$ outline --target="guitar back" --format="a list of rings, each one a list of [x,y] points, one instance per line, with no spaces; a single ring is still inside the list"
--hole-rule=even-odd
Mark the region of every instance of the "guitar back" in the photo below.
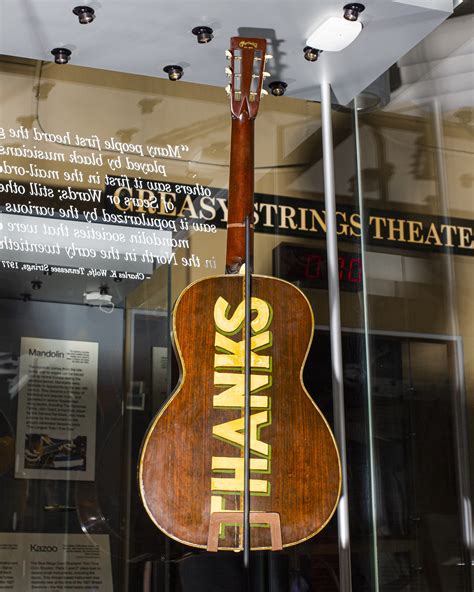
[[[153,421],[142,448],[139,473],[140,492],[147,512],[158,527],[172,538],[189,545],[205,548],[207,544],[211,512],[243,511],[244,336],[243,331],[244,277],[226,275],[201,280],[189,286],[181,295],[175,306],[173,317],[174,344],[181,364],[181,382],[169,401]],[[302,373],[314,328],[312,311],[303,293],[287,282],[262,276],[252,276],[251,436],[250,489],[252,511],[279,513],[283,546],[290,546],[306,540],[321,530],[334,513],[340,493],[340,464],[334,438],[323,416],[302,385]],[[219,549],[242,548],[241,529],[230,521],[220,528]],[[251,527],[251,549],[271,549],[270,531],[265,523]]]

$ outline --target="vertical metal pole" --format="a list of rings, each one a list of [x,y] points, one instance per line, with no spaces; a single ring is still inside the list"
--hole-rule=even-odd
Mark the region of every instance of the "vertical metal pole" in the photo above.
[[[458,499],[463,541],[463,561],[465,565],[464,575],[467,590],[472,590],[473,562],[472,557],[473,545],[472,522],[472,505],[470,493],[468,449],[465,437],[467,430],[464,414],[460,406],[464,396],[465,397],[462,341],[457,337],[455,376],[456,396],[454,410],[455,434],[455,448],[457,460],[456,466]],[[443,123],[443,113],[439,99],[434,98],[432,102],[433,120],[436,150],[437,178],[440,210],[446,224],[449,224],[449,193]],[[446,265],[446,293],[447,307],[451,325],[450,330],[452,334],[459,335],[460,331],[457,313],[456,292],[456,279],[453,253],[446,253],[443,258]]]
[[[454,378],[455,389],[453,402],[454,412],[456,468],[458,486],[458,494],[460,506],[461,524],[463,543],[462,559],[460,563],[464,563],[464,579],[467,590],[473,590],[474,569],[473,555],[472,508],[472,500],[470,488],[469,469],[469,458],[468,429],[466,415],[467,406],[466,399],[466,389],[464,373],[464,358],[462,337],[456,337],[454,355],[455,359]]]
[[[331,106],[331,92],[330,83],[321,83],[321,102],[324,180],[326,220],[326,232],[329,308],[332,380],[335,436],[338,444],[341,461],[342,479],[341,496],[337,511],[338,523],[339,566],[340,590],[344,592],[352,592],[351,575],[351,568],[347,478],[347,465],[343,376],[339,283],[339,272],[337,238],[333,149]]]
[[[173,306],[172,287],[172,269],[170,264],[167,267],[167,337],[167,385],[166,394],[168,399],[172,391],[172,361],[173,349],[170,337],[172,329],[172,310]],[[170,592],[171,584],[171,566],[170,562],[171,548],[169,537],[165,537],[165,551],[164,574],[164,592]]]
[[[250,249],[250,215],[248,215],[245,222],[245,313],[245,399],[244,422],[244,505],[243,528],[244,566],[247,573],[247,579],[249,576],[250,552],[250,440],[250,378],[251,352],[250,348],[251,332],[251,272]]]
[[[353,119],[355,146],[355,163],[356,169],[355,173],[357,194],[361,223],[361,251],[362,275],[363,323],[365,354],[366,384],[367,393],[368,429],[369,468],[371,500],[370,499],[373,557],[373,592],[379,592],[379,580],[378,561],[379,563],[377,524],[377,497],[375,463],[374,436],[373,418],[374,420],[373,405],[372,378],[371,363],[372,357],[371,352],[369,312],[367,270],[366,261],[367,243],[363,196],[362,179],[361,148],[360,141],[357,97],[353,99]]]

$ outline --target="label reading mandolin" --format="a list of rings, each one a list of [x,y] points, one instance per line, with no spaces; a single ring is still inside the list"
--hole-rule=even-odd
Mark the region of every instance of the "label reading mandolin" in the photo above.
[[[252,413],[250,417],[250,452],[259,457],[250,459],[250,473],[270,474],[271,446],[259,438],[261,429],[271,423],[270,396],[264,391],[272,386],[272,357],[267,353],[259,353],[272,346],[272,334],[269,329],[272,319],[272,309],[269,303],[259,298],[251,297],[251,309],[256,315],[251,323],[252,330],[251,345],[250,408]],[[213,396],[213,409],[245,409],[245,337],[242,333],[245,315],[245,300],[240,303],[231,317],[228,317],[230,305],[224,298],[218,297],[214,307],[215,338],[214,373],[214,386],[219,387],[228,387]],[[212,436],[229,444],[229,456],[212,456],[212,473],[228,473],[226,477],[211,477],[211,513],[217,512],[236,511],[225,507],[225,495],[243,495],[244,491],[244,416],[212,426]],[[266,478],[254,478],[250,477],[250,495],[270,495],[270,481]],[[234,340],[240,333],[241,341]],[[234,455],[237,449],[240,456]]]

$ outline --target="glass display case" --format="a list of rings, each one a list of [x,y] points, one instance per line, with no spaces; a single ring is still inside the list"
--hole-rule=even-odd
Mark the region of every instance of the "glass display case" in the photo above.
[[[223,88],[144,75],[2,55],[0,67],[0,590],[26,591],[175,592],[469,592],[472,588],[472,423],[474,403],[473,227],[474,209],[474,97],[472,85],[472,2],[463,2],[450,17],[348,103],[332,100],[332,127],[342,383],[335,386],[331,340],[335,300],[329,292],[328,217],[323,148],[323,115],[319,100],[274,94],[262,99],[255,125],[253,275],[270,276],[300,288],[314,315],[314,335],[298,376],[336,436],[346,477],[341,505],[317,535],[279,550],[252,550],[248,571],[239,552],[209,552],[205,545],[185,545],[153,523],[140,495],[140,468],[146,431],[186,377],[176,343],[177,322],[173,312],[178,297],[194,282],[225,274],[231,132],[231,112]],[[198,495],[197,483],[188,482],[177,451],[199,427],[200,416],[188,418],[174,430],[168,459],[174,481]],[[282,431],[301,432],[300,446],[322,455],[316,436],[281,417]],[[191,329],[204,321],[190,317],[187,348],[205,352],[207,341]],[[292,479],[318,481],[303,462]],[[203,437],[195,455],[205,456],[212,445]],[[296,305],[296,299],[279,303],[289,318]],[[254,427],[256,442],[272,420]],[[316,505],[314,498],[301,501],[305,510]],[[193,396],[202,398],[210,390],[205,386]],[[282,394],[291,404],[292,388]],[[192,370],[205,374],[205,364]]]

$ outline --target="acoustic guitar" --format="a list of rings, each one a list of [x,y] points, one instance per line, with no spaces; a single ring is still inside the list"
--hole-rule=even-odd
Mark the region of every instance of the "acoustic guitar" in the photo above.
[[[245,304],[245,276],[240,273],[244,265],[252,266],[244,255],[252,252],[252,245],[245,249],[245,219],[253,217],[254,123],[259,106],[266,55],[265,39],[233,37],[229,53],[231,84],[229,89],[232,118],[231,156],[228,212],[226,274],[196,281],[184,290],[175,304],[172,323],[174,347],[180,362],[181,375],[178,387],[152,422],[143,443],[139,465],[139,486],[142,500],[151,520],[168,536],[185,544],[210,550],[238,550],[243,549],[244,451],[245,338],[244,331]],[[291,284],[275,278],[251,275],[250,394],[249,440],[250,549],[279,549],[305,541],[319,532],[329,521],[337,506],[341,480],[339,456],[333,435],[324,417],[305,389],[302,380],[302,372],[312,338],[314,325],[312,310],[304,294]]]

